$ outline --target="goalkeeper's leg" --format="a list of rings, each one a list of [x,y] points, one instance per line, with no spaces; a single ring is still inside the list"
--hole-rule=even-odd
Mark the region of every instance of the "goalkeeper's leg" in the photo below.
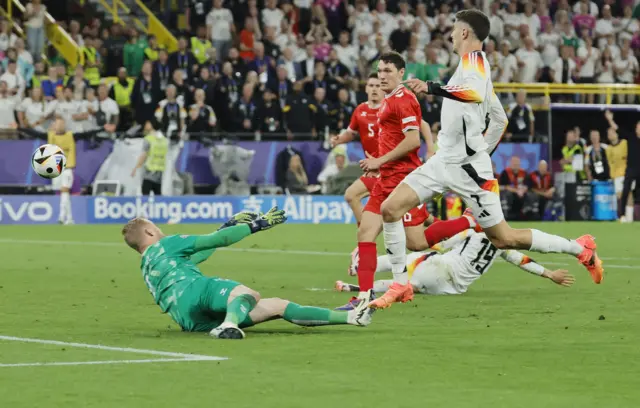
[[[230,289],[219,283],[221,297],[224,297],[226,290],[230,290],[227,300],[226,307],[226,314],[223,323],[214,329],[209,333],[214,337],[226,339],[241,339],[245,337],[244,333],[239,327],[240,324],[246,321],[251,312],[256,306],[260,300],[260,294],[257,292],[243,285],[238,285]],[[227,281],[235,284],[235,282]],[[222,282],[222,280],[217,281]]]
[[[347,325],[366,326],[370,323],[372,314],[366,306],[369,302],[362,302],[363,307],[348,311],[337,311],[328,309],[309,306],[302,306],[287,300],[276,298],[261,299],[249,315],[250,320],[255,324],[277,319],[283,319],[291,323],[301,326]]]

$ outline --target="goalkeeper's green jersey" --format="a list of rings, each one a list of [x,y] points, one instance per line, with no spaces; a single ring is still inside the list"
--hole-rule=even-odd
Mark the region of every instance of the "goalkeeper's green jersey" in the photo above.
[[[209,235],[176,235],[164,237],[158,242],[148,247],[142,255],[141,268],[144,280],[155,301],[161,308],[163,312],[167,311],[173,301],[172,297],[167,295],[168,289],[179,283],[183,287],[204,276],[196,265],[206,259],[214,252],[216,248],[230,245],[249,235],[251,230],[245,224],[228,228]]]

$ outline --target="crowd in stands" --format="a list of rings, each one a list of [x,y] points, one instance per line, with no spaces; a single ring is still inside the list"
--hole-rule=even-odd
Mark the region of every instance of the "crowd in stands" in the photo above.
[[[141,35],[136,28],[114,24],[107,26],[104,20],[59,22],[83,50],[85,66],[70,66],[43,41],[44,7],[39,0],[27,3],[23,23],[27,40],[15,35],[7,21],[0,23],[1,78],[0,93],[0,128],[4,134],[16,128],[42,132],[54,116],[63,116],[75,133],[126,131],[136,124],[142,127],[148,121],[174,138],[187,134],[210,134],[215,130],[250,137],[320,138],[345,127],[355,106],[365,98],[360,87],[381,53],[392,49],[402,53],[407,59],[406,76],[435,81],[447,81],[460,60],[452,50],[450,35],[456,11],[466,8],[484,8],[491,19],[491,34],[485,45],[494,82],[635,83],[639,70],[636,55],[640,49],[640,7],[632,0],[571,1],[565,0],[510,1],[450,0],[378,0],[267,0],[261,1],[185,0],[177,3],[186,10],[186,30],[171,27],[179,38],[179,51],[170,53],[152,36]],[[532,116],[524,95],[516,100],[504,99],[512,118],[508,136],[516,140],[532,140]],[[424,118],[438,130],[440,101],[429,96],[422,101]],[[620,95],[617,102],[635,103],[635,95]],[[582,95],[578,101],[594,102],[594,95]]]

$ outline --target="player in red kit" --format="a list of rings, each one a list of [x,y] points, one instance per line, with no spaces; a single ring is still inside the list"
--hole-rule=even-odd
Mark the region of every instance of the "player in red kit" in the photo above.
[[[401,84],[405,69],[405,62],[401,55],[395,52],[383,54],[378,63],[378,75],[382,89],[386,94],[378,115],[379,136],[378,157],[369,157],[361,161],[361,167],[365,172],[380,171],[380,177],[365,207],[361,225],[358,232],[359,252],[358,280],[360,285],[363,280],[372,287],[377,263],[377,252],[375,240],[382,227],[381,206],[384,201],[404,179],[409,174],[422,165],[418,155],[420,144],[419,128],[422,122],[420,105],[415,95]],[[423,225],[425,213],[421,206],[413,209],[403,218],[407,248],[416,251],[430,248]],[[457,220],[446,222],[447,235],[452,236],[472,226],[472,221],[466,216]],[[392,285],[391,289],[399,292],[393,295],[400,301],[405,302],[413,299],[413,292],[410,285]],[[392,270],[395,282],[408,280],[406,268]],[[394,237],[385,235],[385,243],[390,259],[401,254],[393,254],[389,249],[389,245],[394,245]],[[376,301],[369,295],[370,307],[377,307]]]
[[[365,89],[367,96],[367,101],[357,106],[352,115],[349,127],[338,136],[332,137],[331,142],[332,147],[341,144],[351,142],[354,138],[355,134],[358,134],[366,157],[376,157],[378,154],[378,135],[377,116],[380,105],[384,95],[380,87],[380,82],[376,74],[371,74],[368,79]],[[358,225],[361,222],[363,206],[360,200],[369,195],[378,180],[377,174],[373,175],[365,174],[349,186],[344,195],[345,199],[351,208]]]
[[[381,56],[378,67],[378,76],[382,90],[387,94],[381,104],[378,114],[378,155],[369,155],[360,163],[365,173],[379,173],[379,177],[364,208],[358,231],[359,266],[357,271],[360,290],[358,297],[350,301],[344,308],[353,308],[363,301],[370,303],[375,299],[372,292],[377,261],[377,250],[375,241],[382,229],[381,204],[405,177],[422,164],[418,154],[420,143],[420,128],[429,132],[427,124],[422,121],[420,105],[413,94],[401,86],[401,80],[404,73],[404,61],[398,53],[389,53]],[[414,251],[430,248],[424,233],[424,224],[429,215],[422,205],[408,212],[404,217],[404,223],[408,248]],[[391,78],[388,73],[389,67],[393,67],[397,77]]]

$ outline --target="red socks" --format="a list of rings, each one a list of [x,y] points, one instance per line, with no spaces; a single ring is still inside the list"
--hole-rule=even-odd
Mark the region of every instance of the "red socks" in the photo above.
[[[470,228],[470,221],[465,217],[461,217],[453,220],[435,222],[425,230],[425,237],[430,247],[463,231]]]
[[[358,282],[361,293],[373,288],[375,272],[377,267],[377,251],[375,242],[359,242],[358,245],[359,252],[358,277]]]

